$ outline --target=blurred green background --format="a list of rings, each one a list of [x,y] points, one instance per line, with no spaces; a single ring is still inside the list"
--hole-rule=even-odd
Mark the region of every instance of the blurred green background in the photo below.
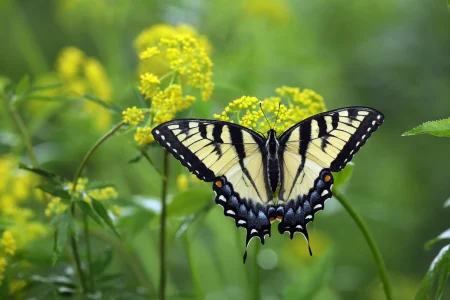
[[[138,80],[136,69],[138,61],[132,42],[142,30],[156,24],[189,24],[211,42],[214,79],[216,86],[212,98],[208,102],[197,101],[190,113],[191,117],[210,118],[232,100],[247,95],[263,98],[274,94],[274,88],[285,85],[312,89],[323,96],[328,109],[356,105],[373,107],[385,114],[385,123],[356,157],[353,177],[346,185],[345,192],[354,207],[365,219],[380,248],[389,272],[396,299],[412,299],[437,249],[424,250],[424,243],[447,228],[449,223],[449,211],[442,210],[443,202],[450,196],[448,140],[429,136],[401,137],[402,133],[425,121],[444,118],[450,116],[450,16],[444,1],[358,0],[347,1],[327,0],[304,1],[274,0],[217,1],[197,0],[142,1],[108,0],[13,1],[1,0],[0,5],[0,74],[17,83],[24,74],[29,74],[33,82],[53,75],[58,54],[64,47],[74,46],[100,61],[112,83],[112,102],[122,107],[136,105],[133,90]],[[295,299],[384,299],[372,258],[359,230],[334,198],[309,228],[314,257],[310,258],[304,240],[298,236],[292,241],[274,231],[255,259],[256,242],[251,244],[248,263],[242,266],[245,234],[214,205],[199,216],[197,207],[195,222],[183,233],[178,230],[188,217],[170,218],[168,250],[168,296],[172,299],[245,299],[251,296],[257,271],[260,277],[261,299],[282,299],[292,291]],[[158,215],[151,209],[159,198],[161,186],[159,176],[145,160],[132,165],[127,162],[137,155],[131,136],[122,136],[110,140],[95,155],[85,171],[89,179],[114,183],[119,194],[118,204],[123,210],[117,224],[126,250],[136,260],[151,283],[146,291],[154,295],[158,282]],[[93,129],[94,116],[85,114],[77,102],[51,103],[30,100],[17,107],[30,131],[39,161],[47,169],[70,178],[87,150],[104,133]],[[0,121],[2,153],[14,152],[24,163],[29,161],[8,111],[2,106]],[[34,271],[42,275],[64,273],[64,257],[52,270],[51,263],[51,238],[33,244],[31,249],[41,266]],[[123,263],[127,256],[113,247],[112,260],[105,272],[123,274],[125,279],[112,286],[133,290],[128,299],[135,298],[136,286]],[[116,238],[108,231],[99,229],[93,240],[96,257]],[[184,170],[171,158],[169,190],[172,195],[177,193],[176,176]],[[210,185],[198,184],[199,197],[209,197]],[[155,162],[161,161],[161,149],[156,147],[149,151]],[[183,211],[191,202],[181,200],[179,209]],[[120,115],[112,115],[113,122],[120,122]]]

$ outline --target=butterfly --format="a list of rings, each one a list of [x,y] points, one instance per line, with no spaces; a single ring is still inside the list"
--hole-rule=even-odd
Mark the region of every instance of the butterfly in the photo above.
[[[243,227],[247,230],[245,251],[243,259],[245,264],[248,246],[252,238],[259,238],[263,245],[267,235],[271,236],[271,224],[277,220],[279,234],[289,233],[291,240],[296,232],[304,235],[311,255],[307,225],[314,220],[315,213],[324,209],[324,201],[332,196],[333,177],[332,172],[340,172],[384,121],[384,115],[375,109],[364,107],[348,107],[317,114],[298,123],[280,135],[273,129],[269,130],[265,136],[245,127],[232,123],[221,121],[197,119],[180,119],[167,122],[155,127],[152,131],[155,140],[201,180],[212,183],[216,203],[224,208],[224,215],[233,218],[237,227]]]

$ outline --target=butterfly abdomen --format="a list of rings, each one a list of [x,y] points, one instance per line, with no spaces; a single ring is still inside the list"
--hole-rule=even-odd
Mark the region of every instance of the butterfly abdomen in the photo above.
[[[270,186],[273,194],[274,193],[275,193],[279,183],[279,173],[280,175],[279,166],[279,160],[277,159],[271,160],[273,159],[268,159],[268,175]]]

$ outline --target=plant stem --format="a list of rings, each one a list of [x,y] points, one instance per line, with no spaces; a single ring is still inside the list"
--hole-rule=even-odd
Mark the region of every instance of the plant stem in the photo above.
[[[379,249],[367,226],[363,220],[353,208],[349,202],[343,194],[339,191],[333,191],[333,194],[335,197],[342,205],[347,211],[353,219],[359,228],[363,235],[372,253],[373,258],[375,262],[380,279],[382,283],[385,295],[387,300],[392,300],[392,293],[390,284],[388,278],[386,267],[385,265]]]
[[[254,247],[255,249],[253,255],[253,277],[251,281],[252,285],[253,298],[254,300],[258,300],[261,298],[260,291],[260,268],[257,260],[261,244],[258,242]]]
[[[72,189],[71,193],[72,200],[75,196],[78,180],[82,173],[88,161],[91,156],[99,146],[117,131],[123,125],[123,121],[117,124],[109,131],[96,142],[89,150],[84,157],[79,166],[74,176]],[[77,271],[82,287],[82,291],[85,295],[88,291],[88,289],[84,272],[81,266],[80,258],[76,241],[75,236],[71,236],[71,241],[72,249],[76,264]],[[91,252],[89,238],[89,230],[87,226],[87,222],[84,222],[84,232],[86,239],[87,244],[86,244],[88,256],[88,261],[90,276],[91,277],[93,276],[91,267],[92,265],[90,254]],[[75,218],[75,202],[72,202],[71,209],[72,216]]]
[[[83,214],[83,223],[85,239],[87,256],[89,271],[88,275],[89,275],[90,290],[95,293],[95,281],[93,269],[92,256],[91,245],[90,241],[89,228],[88,218],[86,214]]]
[[[167,195],[168,171],[168,152],[164,150],[163,172],[162,183],[162,189],[161,204],[162,206],[160,222],[160,275],[159,300],[165,300],[166,278],[167,274],[166,269],[165,255],[166,225],[167,209],[166,205]]]
[[[71,192],[72,197],[73,197],[75,193],[78,180],[88,161],[92,155],[103,142],[104,142],[110,137],[118,130],[124,125],[123,121],[117,124],[94,144],[85,155],[78,168],[74,176],[72,189]]]
[[[86,295],[88,293],[88,289],[86,279],[84,273],[82,269],[80,256],[78,250],[77,242],[74,236],[71,236],[71,246],[73,254],[75,261],[77,271],[80,281],[82,289],[82,293]],[[75,212],[74,209],[75,205],[71,207],[72,214],[73,216]]]
[[[7,100],[7,105],[13,118],[16,125],[23,139],[29,156],[31,160],[33,166],[37,168],[39,167],[39,163],[36,155],[33,149],[32,142],[31,138],[25,125],[21,117],[15,108],[11,100],[5,98],[6,102]]]

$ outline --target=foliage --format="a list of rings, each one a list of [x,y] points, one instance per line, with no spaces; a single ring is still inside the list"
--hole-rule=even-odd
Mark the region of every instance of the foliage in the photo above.
[[[450,118],[446,118],[448,119],[444,119],[436,121],[430,121],[418,126],[411,130],[404,133],[403,136],[406,136],[422,134],[428,134],[440,137],[450,137]]]

